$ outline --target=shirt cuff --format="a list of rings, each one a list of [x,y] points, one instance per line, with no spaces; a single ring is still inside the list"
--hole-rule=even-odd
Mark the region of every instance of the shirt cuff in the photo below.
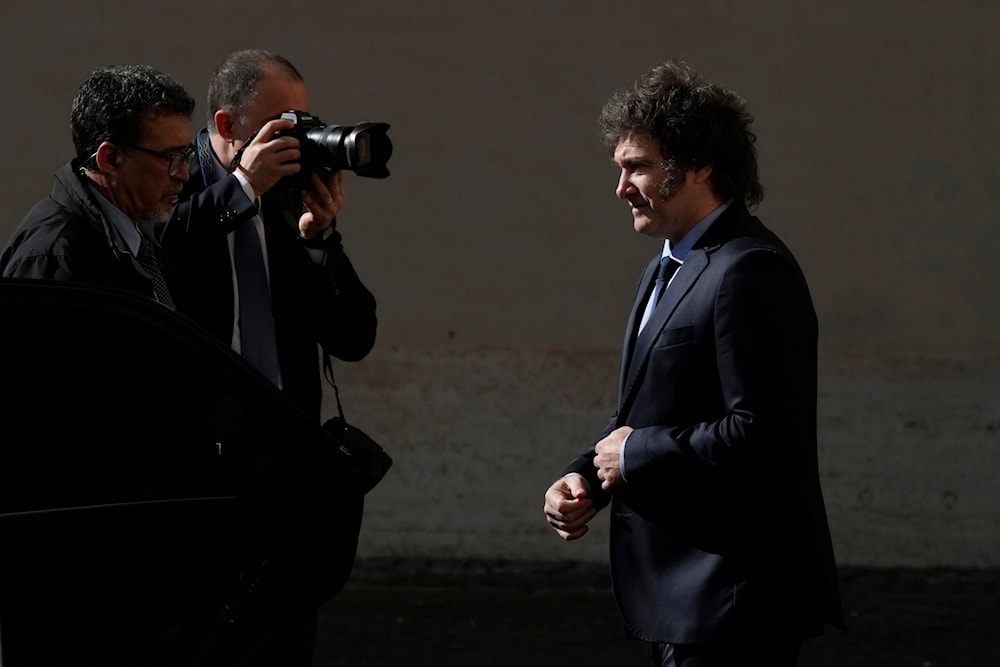
[[[589,495],[590,489],[589,481],[584,476],[579,473],[575,472],[568,472],[563,477],[575,476],[580,478],[585,486]]]
[[[257,197],[252,186],[248,180],[238,169],[232,172],[246,195],[251,202],[255,202]]]
[[[626,447],[628,440],[631,435],[631,431],[628,436],[626,436],[622,443],[619,453],[619,467],[620,471],[623,481],[627,482],[628,481],[625,475],[625,455]]]
[[[330,226],[323,230],[323,232],[315,237],[308,239],[299,235],[299,239],[303,244],[310,259],[316,264],[322,264],[327,251],[328,241],[334,232],[335,224],[333,222]]]

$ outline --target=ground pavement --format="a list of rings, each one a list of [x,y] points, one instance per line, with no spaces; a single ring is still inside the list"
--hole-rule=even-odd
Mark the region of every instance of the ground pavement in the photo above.
[[[624,639],[604,567],[590,565],[359,561],[345,589],[322,610],[315,667],[425,667],[560,667],[614,667],[649,666],[646,646]],[[1000,667],[1000,570],[924,570],[841,568],[841,589],[849,632],[833,631],[804,645],[799,667]]]

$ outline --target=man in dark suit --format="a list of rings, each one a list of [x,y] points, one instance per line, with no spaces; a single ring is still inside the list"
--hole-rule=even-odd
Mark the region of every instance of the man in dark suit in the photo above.
[[[300,73],[285,57],[259,49],[247,49],[230,54],[214,73],[208,90],[208,126],[198,133],[188,181],[170,221],[158,231],[163,247],[181,269],[185,284],[199,299],[196,320],[246,358],[317,422],[321,417],[322,387],[319,348],[340,360],[361,360],[373,347],[376,330],[375,299],[359,278],[342,245],[336,218],[344,200],[342,171],[334,171],[323,178],[300,161],[303,152],[292,121],[278,118],[290,110],[309,111],[308,93]],[[287,626],[285,633],[267,640],[252,665],[309,666],[316,638],[317,605],[323,602],[324,585],[312,581],[299,553],[294,555],[278,569],[272,558],[269,567],[298,582],[308,595],[317,594]],[[352,566],[363,505],[362,495],[353,491],[352,479],[337,479],[337,471],[330,470],[330,484],[340,486],[344,496],[339,524],[314,527],[339,537],[338,554],[321,554],[333,580],[343,581]],[[291,596],[292,586],[276,586],[285,590]]]
[[[626,329],[617,410],[594,446],[574,460],[546,492],[544,510],[548,522],[565,541],[583,537],[597,511],[610,504],[612,581],[628,635],[650,643],[654,665],[699,667],[753,664],[796,665],[802,639],[823,633],[826,624],[843,627],[834,557],[819,480],[817,456],[817,322],[806,280],[788,248],[746,209],[762,200],[750,114],[739,96],[707,81],[683,62],[669,62],[644,73],[632,88],[618,93],[605,105],[600,120],[603,138],[621,172],[616,193],[631,209],[635,231],[663,241],[663,250],[643,269]]]
[[[319,420],[322,392],[317,344],[336,358],[352,362],[364,358],[374,345],[376,329],[375,299],[359,278],[342,245],[336,217],[344,202],[343,173],[334,170],[325,181],[316,172],[304,173],[299,140],[288,134],[295,123],[277,118],[287,110],[308,110],[308,93],[300,73],[286,58],[263,50],[249,49],[232,53],[213,74],[208,93],[208,126],[198,133],[188,181],[173,216],[159,234],[163,247],[183,270],[182,278],[200,301],[197,320],[259,368],[311,416]],[[258,261],[264,265],[263,286],[257,287],[238,270],[242,232],[256,231]],[[269,332],[263,344],[258,336],[266,326],[254,319],[252,327],[244,310],[264,305]],[[289,188],[289,177],[302,177]]]

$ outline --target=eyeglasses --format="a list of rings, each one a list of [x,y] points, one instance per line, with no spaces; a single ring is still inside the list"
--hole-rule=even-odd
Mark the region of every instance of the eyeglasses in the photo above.
[[[175,176],[180,170],[183,165],[187,163],[190,158],[196,150],[195,146],[191,145],[179,152],[167,153],[146,148],[138,145],[120,144],[122,146],[134,149],[147,154],[167,160],[168,164],[167,174],[171,177]]]

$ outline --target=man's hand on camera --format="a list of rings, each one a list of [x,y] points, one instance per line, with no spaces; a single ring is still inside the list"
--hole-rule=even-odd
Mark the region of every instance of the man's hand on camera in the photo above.
[[[301,168],[299,161],[301,156],[298,138],[289,136],[273,137],[276,132],[293,128],[295,124],[288,120],[277,119],[267,122],[245,148],[237,168],[249,182],[257,197],[261,196],[273,187],[281,178],[297,173]]]
[[[302,192],[302,196],[305,209],[299,220],[299,229],[301,236],[308,239],[315,237],[332,225],[344,202],[343,171],[337,170],[330,174],[325,184],[315,172],[310,175],[311,188]]]

